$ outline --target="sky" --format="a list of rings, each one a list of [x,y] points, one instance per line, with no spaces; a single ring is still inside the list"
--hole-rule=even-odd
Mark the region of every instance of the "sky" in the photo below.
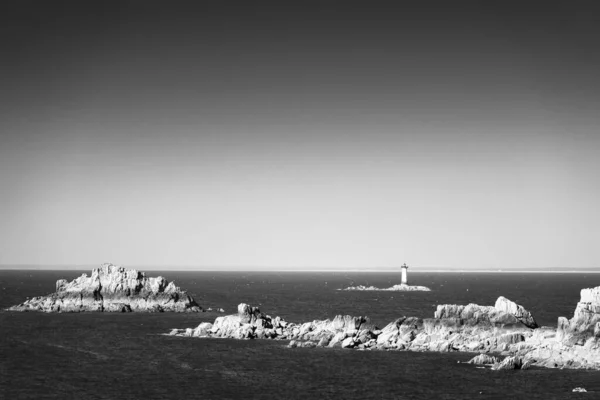
[[[600,267],[600,212],[600,8],[592,2],[411,2],[274,2],[24,1],[3,2],[0,16],[0,264],[95,265],[105,262],[134,266],[282,269],[315,268],[378,269],[408,264],[418,268],[464,269],[531,268],[575,269]]]

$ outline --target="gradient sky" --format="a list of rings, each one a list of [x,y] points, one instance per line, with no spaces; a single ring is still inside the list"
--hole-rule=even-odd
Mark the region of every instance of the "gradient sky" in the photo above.
[[[515,2],[412,2],[410,6],[389,2],[186,2],[36,2],[23,0],[2,3],[0,15],[0,264],[97,264],[108,261],[124,265],[287,268],[378,268],[408,264],[433,268],[585,268],[600,266],[600,13],[593,3],[565,1],[556,5]]]

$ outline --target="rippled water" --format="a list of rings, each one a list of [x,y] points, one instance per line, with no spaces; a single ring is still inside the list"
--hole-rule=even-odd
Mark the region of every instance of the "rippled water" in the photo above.
[[[373,351],[369,352],[335,349],[287,349],[284,342],[176,338],[158,335],[174,328],[192,327],[203,321],[212,322],[218,314],[211,312],[198,314],[54,314],[0,312],[0,398],[32,398],[51,397],[74,398],[277,398],[283,396],[290,398],[504,398],[512,397],[547,398],[574,398],[600,396],[600,372],[536,369],[529,371],[492,371],[456,362],[469,360],[470,354],[450,354]],[[380,327],[400,316],[432,317],[437,304],[449,303],[493,305],[498,296],[503,295],[529,309],[540,324],[554,326],[559,316],[571,317],[582,288],[600,286],[600,274],[409,273],[410,284],[429,286],[433,292],[345,292],[336,289],[358,284],[388,287],[398,282],[398,273],[305,273],[161,272],[151,271],[148,276],[163,275],[188,291],[202,307],[222,308],[233,314],[240,301],[259,306],[263,312],[294,322],[331,318],[338,314],[367,315]],[[0,271],[0,307],[5,308],[31,297],[54,292],[54,282],[60,278],[74,279],[84,271],[22,271]],[[591,392],[585,394],[571,393],[575,386],[583,386]]]

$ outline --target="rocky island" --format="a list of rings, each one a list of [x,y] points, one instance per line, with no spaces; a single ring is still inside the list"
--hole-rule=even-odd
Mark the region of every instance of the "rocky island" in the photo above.
[[[380,329],[373,325],[368,317],[337,316],[332,320],[318,320],[298,324],[285,321],[278,317],[273,318],[260,312],[258,308],[241,303],[237,314],[219,317],[213,323],[205,322],[194,328],[172,330],[169,334],[174,336],[249,339],[259,338],[268,339],[290,340],[288,347],[330,347],[353,348],[361,350],[398,350],[447,352],[456,351],[478,353],[469,363],[490,366],[494,369],[526,369],[532,366],[592,369],[600,369],[600,287],[582,290],[580,301],[571,320],[560,316],[557,328],[539,327],[531,313],[521,306],[503,297],[499,297],[494,306],[469,305],[438,305],[433,318],[401,317]]]
[[[171,282],[162,277],[146,277],[144,273],[133,269],[128,269],[111,264],[104,264],[99,268],[93,269],[90,277],[84,274],[70,282],[62,278],[56,282],[56,292],[46,296],[34,297],[21,304],[10,307],[9,311],[73,312],[93,311],[98,312],[161,312],[165,311],[180,312],[198,312],[202,311],[201,307],[184,291]]]
[[[405,263],[401,267],[401,284],[396,284],[391,287],[387,288],[378,288],[374,286],[367,286],[361,285],[355,286],[351,286],[344,289],[339,289],[337,290],[356,291],[431,291],[431,289],[424,286],[408,285],[408,273],[407,271],[409,267]]]
[[[398,284],[388,288],[378,288],[374,286],[363,286],[365,285],[352,286],[342,289],[337,290],[354,291],[431,291],[431,289],[427,287],[423,286],[412,285],[402,284]]]

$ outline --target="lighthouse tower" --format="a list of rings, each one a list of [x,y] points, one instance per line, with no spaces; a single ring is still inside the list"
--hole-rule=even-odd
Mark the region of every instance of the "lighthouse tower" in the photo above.
[[[407,271],[408,267],[405,262],[401,267],[401,284],[406,285],[407,285]]]

